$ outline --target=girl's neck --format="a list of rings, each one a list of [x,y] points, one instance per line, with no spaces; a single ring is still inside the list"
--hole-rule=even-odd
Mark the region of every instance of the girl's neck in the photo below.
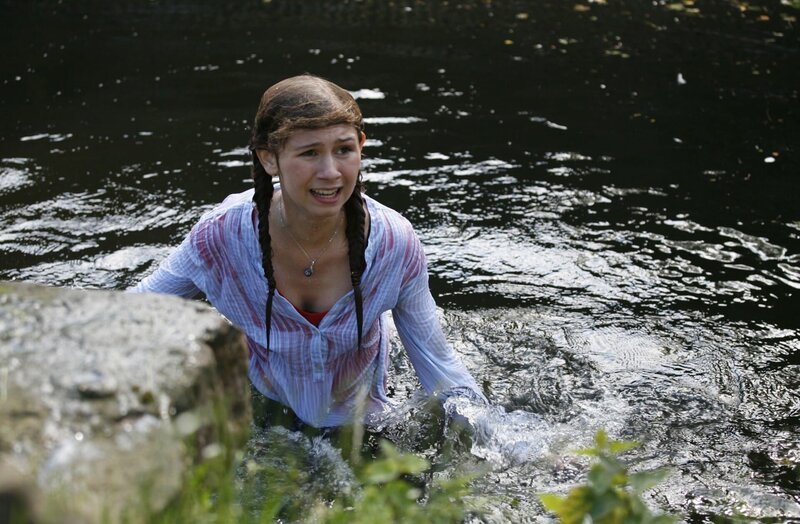
[[[301,212],[292,212],[292,205],[286,206],[282,193],[278,192],[276,197],[277,205],[272,207],[276,212],[277,224],[305,246],[310,247],[327,244],[337,229],[341,228],[344,222],[342,219],[343,209],[333,216],[323,217],[313,217]]]

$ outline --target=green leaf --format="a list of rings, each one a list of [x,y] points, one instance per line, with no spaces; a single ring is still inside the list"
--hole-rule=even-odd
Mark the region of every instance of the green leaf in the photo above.
[[[581,449],[576,452],[580,455],[598,456],[609,455],[618,455],[641,445],[635,441],[617,441],[609,440],[605,431],[601,429],[596,432],[595,439],[595,443],[594,447]]]
[[[562,509],[558,514],[563,524],[580,524],[584,521],[584,517],[589,514],[592,507],[593,499],[591,489],[584,486],[580,486],[571,490]]]
[[[612,482],[615,472],[608,469],[600,464],[595,464],[590,470],[587,476],[587,479],[593,491],[598,494],[601,494],[605,492],[612,486]]]
[[[395,463],[400,473],[414,475],[426,471],[430,466],[427,460],[413,454],[405,454],[395,458]]]
[[[597,450],[604,450],[607,448],[608,438],[607,433],[601,429],[596,432],[595,439],[595,446]]]
[[[388,482],[396,479],[400,474],[394,463],[391,459],[381,459],[367,465],[362,472],[364,482],[368,484],[379,484]]]
[[[592,521],[599,521],[605,518],[624,504],[621,498],[617,494],[612,491],[609,491],[599,496],[593,501],[590,514]]]
[[[402,475],[407,474],[411,475],[420,473],[426,470],[431,466],[426,460],[413,454],[400,454],[393,445],[387,441],[382,440],[380,444],[382,454],[384,458],[374,461],[367,465],[362,472],[363,481],[368,484],[383,484],[399,478]]]
[[[596,448],[592,447],[590,448],[584,448],[576,450],[575,452],[577,455],[588,456],[592,456],[596,457],[601,455],[601,452]]]
[[[381,439],[379,443],[380,448],[381,452],[383,458],[391,458],[398,457],[399,453],[396,448],[392,443],[385,439]]]
[[[640,494],[660,483],[670,474],[670,470],[666,468],[660,468],[660,469],[638,472],[630,475],[629,482],[633,490],[636,494]]]
[[[540,500],[546,509],[556,514],[561,514],[563,509],[566,498],[555,494],[548,493],[538,495]]]
[[[620,454],[640,446],[639,442],[633,441],[613,441],[609,443],[609,449],[611,454],[616,455]]]
[[[595,456],[595,461],[589,470],[586,483],[571,490],[565,498],[550,494],[540,495],[540,499],[547,509],[555,513],[562,524],[581,524],[587,521],[603,524],[668,524],[674,522],[673,516],[665,515],[653,515],[640,496],[641,492],[662,481],[668,474],[668,470],[660,469],[629,474],[627,463],[615,456],[638,446],[638,442],[628,441],[610,441],[605,431],[600,430],[596,433],[594,447],[582,450],[578,453]]]

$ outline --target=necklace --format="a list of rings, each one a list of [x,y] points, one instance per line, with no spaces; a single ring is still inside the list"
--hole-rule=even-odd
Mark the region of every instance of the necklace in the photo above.
[[[308,267],[304,268],[303,273],[305,277],[311,277],[314,272],[314,268],[316,261],[325,254],[332,244],[332,242],[338,232],[339,224],[341,223],[342,215],[340,215],[333,232],[322,251],[313,259],[292,233],[287,224],[285,218],[285,209],[281,198],[280,205],[280,219],[282,227],[286,230],[294,242],[308,259],[310,263]]]

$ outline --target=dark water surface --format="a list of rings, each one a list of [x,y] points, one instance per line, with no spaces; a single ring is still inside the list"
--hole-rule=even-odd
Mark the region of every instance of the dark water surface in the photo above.
[[[326,76],[355,92],[368,119],[365,175],[370,195],[404,213],[415,224],[429,255],[432,287],[445,316],[449,336],[498,408],[472,417],[481,434],[456,462],[488,465],[491,471],[475,483],[478,491],[492,496],[484,521],[545,521],[536,492],[565,490],[585,473],[585,466],[567,452],[588,443],[597,428],[645,443],[631,458],[638,467],[671,466],[674,474],[650,494],[653,504],[701,522],[716,514],[740,514],[765,521],[800,521],[800,301],[800,150],[800,40],[797,27],[800,10],[789,1],[579,2],[272,2],[3,2],[0,112],[0,278],[91,288],[123,289],[154,268],[202,214],[229,193],[249,188],[248,128],[262,90],[280,78],[307,71]],[[407,401],[383,431],[403,448],[423,453],[435,462],[446,436]],[[394,379],[399,402],[418,387],[406,361],[398,357]],[[344,479],[347,465],[331,466]],[[417,433],[442,435],[436,442]]]

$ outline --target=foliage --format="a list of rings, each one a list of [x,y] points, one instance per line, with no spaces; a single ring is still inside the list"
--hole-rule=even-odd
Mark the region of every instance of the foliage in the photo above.
[[[276,520],[294,522],[346,523],[351,524],[381,522],[410,523],[414,522],[453,523],[462,521],[466,512],[463,498],[471,493],[468,485],[472,478],[467,476],[441,481],[433,481],[423,490],[412,481],[429,471],[430,463],[414,454],[399,453],[391,443],[381,441],[381,458],[367,461],[358,473],[358,486],[352,495],[339,497],[331,503],[320,501],[310,502],[314,494],[304,494],[304,487],[307,483],[305,468],[289,460],[285,466],[248,464],[248,478],[238,480],[231,464],[233,457],[221,455],[196,466],[180,499],[160,514],[151,517],[148,522],[162,523],[183,522],[218,524],[251,524],[272,522]]]
[[[180,496],[164,510],[154,515],[149,516],[143,521],[155,524],[169,524],[179,522],[190,522],[198,524],[232,524],[241,521],[241,512],[237,504],[233,463],[238,457],[233,446],[228,443],[222,446],[216,444],[208,445],[205,460],[193,466],[185,481]],[[138,519],[124,520],[124,522],[137,522]],[[148,498],[148,493],[143,493],[143,499]]]
[[[626,464],[616,456],[639,445],[635,442],[623,441],[609,441],[605,432],[601,430],[596,433],[594,447],[579,451],[580,454],[596,457],[596,461],[590,468],[586,484],[574,488],[564,497],[552,494],[540,494],[540,499],[546,508],[556,514],[564,524],[579,524],[587,520],[599,524],[666,524],[676,521],[673,517],[665,514],[657,515],[653,514],[641,498],[641,494],[663,480],[668,472],[662,469],[630,473]]]
[[[430,465],[427,461],[413,454],[401,454],[388,442],[384,440],[381,444],[382,458],[369,463],[363,468],[359,476],[363,485],[363,490],[352,506],[345,507],[339,500],[330,508],[324,509],[318,517],[320,521],[332,524],[388,522],[423,522],[438,523],[459,522],[463,519],[465,512],[463,497],[469,494],[468,482],[472,480],[468,476],[433,483],[424,504],[416,502],[423,495],[422,490],[406,480],[406,476],[421,474],[429,469]]]

